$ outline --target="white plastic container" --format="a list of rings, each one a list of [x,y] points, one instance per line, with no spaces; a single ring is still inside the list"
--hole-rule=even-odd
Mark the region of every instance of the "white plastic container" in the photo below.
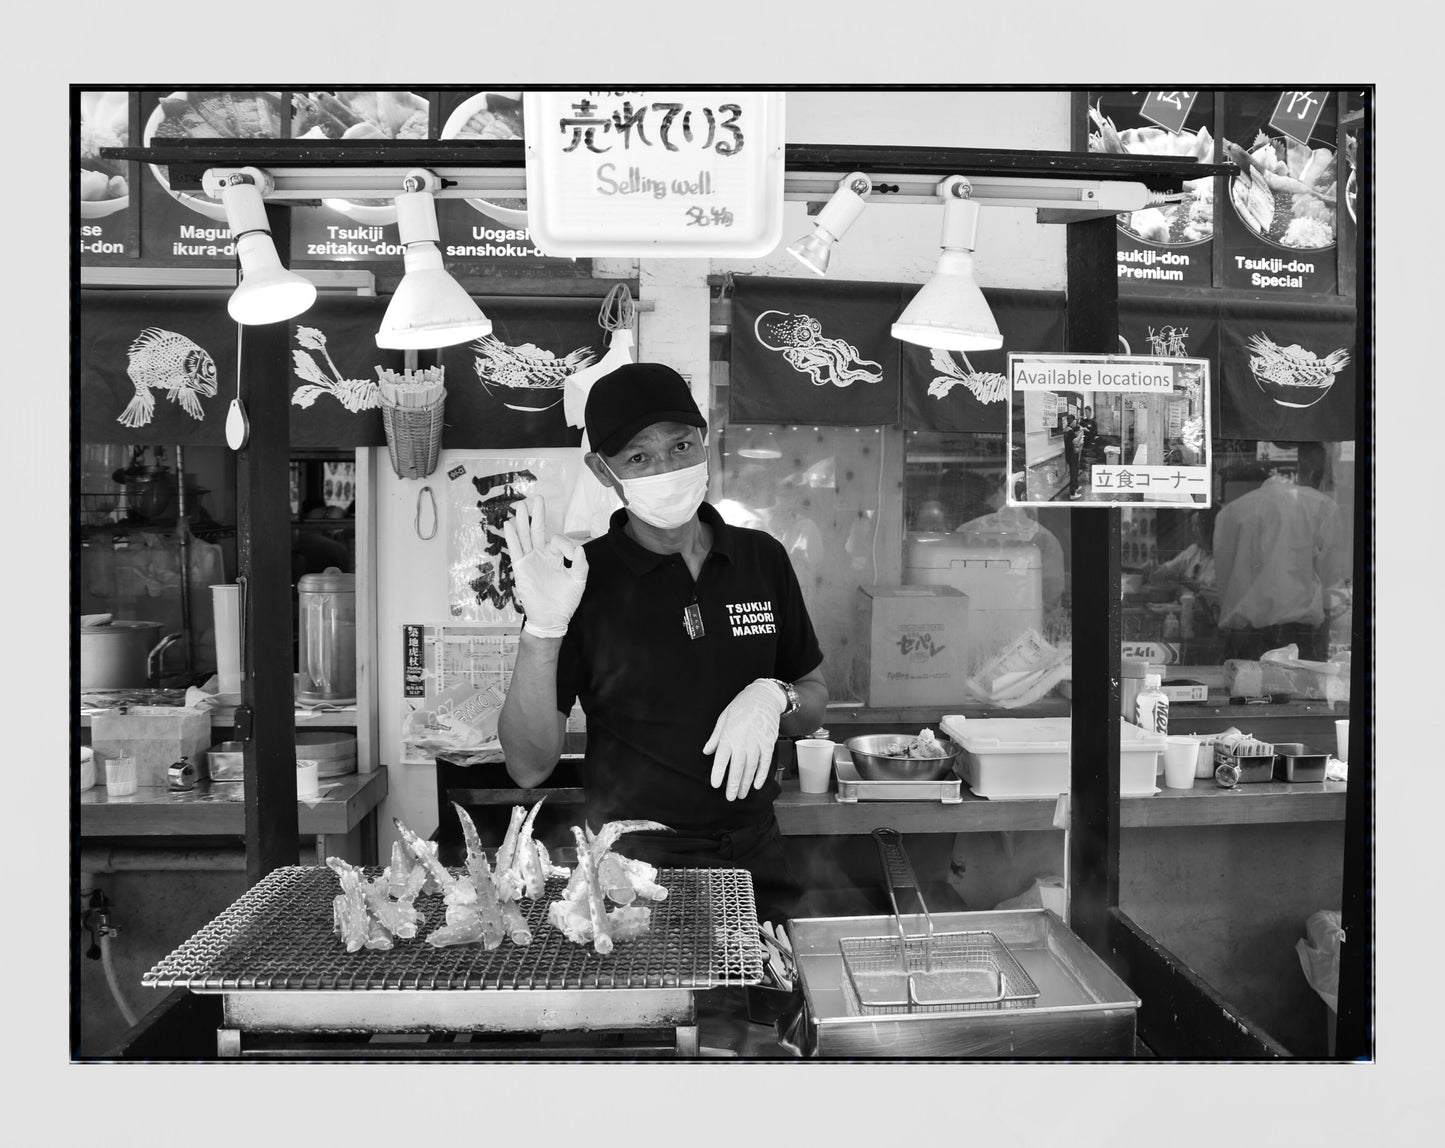
[[[939,728],[964,749],[955,768],[976,795],[993,799],[1051,797],[1070,789],[1071,727],[1070,718],[966,719],[956,714],[942,717]],[[1148,732],[1120,718],[1120,784],[1122,797],[1150,796],[1158,792],[1155,782],[1157,763],[1166,743],[1165,736]]]

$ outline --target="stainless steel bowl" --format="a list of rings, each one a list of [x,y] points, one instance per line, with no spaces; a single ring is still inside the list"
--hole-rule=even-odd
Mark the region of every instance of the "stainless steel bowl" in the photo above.
[[[946,776],[952,771],[961,749],[949,739],[941,736],[936,740],[948,751],[947,756],[935,758],[896,758],[882,756],[881,752],[892,742],[909,739],[904,735],[877,734],[852,737],[845,742],[858,773],[866,780],[879,781],[910,781],[935,780]]]

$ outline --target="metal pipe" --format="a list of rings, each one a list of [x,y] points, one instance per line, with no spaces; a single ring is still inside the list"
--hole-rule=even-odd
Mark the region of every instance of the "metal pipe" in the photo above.
[[[190,535],[185,491],[186,483],[183,446],[177,444],[175,448],[177,475],[177,535],[179,543],[180,581],[180,600],[184,641],[183,672],[187,686],[195,664],[195,638],[190,599]]]
[[[144,871],[243,871],[245,867],[245,852],[241,847],[194,849],[138,848],[119,846],[82,846],[80,860],[83,889],[88,875]]]

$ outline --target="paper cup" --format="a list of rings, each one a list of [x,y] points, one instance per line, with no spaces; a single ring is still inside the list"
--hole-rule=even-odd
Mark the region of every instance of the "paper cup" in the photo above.
[[[1184,735],[1169,735],[1166,740],[1166,746],[1164,752],[1164,783],[1167,788],[1176,789],[1187,789],[1193,787],[1199,752],[1199,743],[1195,737]]]
[[[136,758],[132,755],[109,757],[105,764],[106,787],[108,796],[122,796],[134,794],[138,788]]]
[[[1335,725],[1337,748],[1336,757],[1343,762],[1348,762],[1349,724],[1349,719],[1335,720]]]
[[[319,796],[319,761],[311,759],[297,759],[297,799],[315,798]]]
[[[808,738],[798,740],[795,745],[801,792],[820,794],[828,792],[833,765],[834,742],[827,739]]]
[[[217,584],[211,586],[213,607],[215,642],[219,693],[225,695],[239,694],[241,690],[240,669],[241,632],[239,608],[239,586],[235,584]]]
[[[1214,745],[1212,737],[1200,741],[1195,771],[1195,780],[1209,780],[1214,778],[1215,765],[1214,756]]]

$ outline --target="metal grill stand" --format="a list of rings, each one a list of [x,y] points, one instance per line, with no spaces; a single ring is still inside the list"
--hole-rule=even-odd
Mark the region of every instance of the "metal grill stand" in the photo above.
[[[661,870],[658,880],[670,890],[667,900],[652,903],[652,927],[646,936],[619,944],[607,957],[567,940],[546,919],[546,905],[560,895],[564,881],[550,880],[545,896],[521,906],[536,940],[524,947],[507,941],[490,953],[478,944],[436,949],[422,940],[444,917],[440,896],[424,895],[416,903],[428,920],[416,938],[387,951],[346,952],[332,932],[331,902],[338,889],[333,873],[323,867],[289,867],[275,870],[143,977],[142,984],[221,995],[223,1020],[217,1039],[220,1056],[315,1056],[324,1050],[347,1056],[419,1055],[469,1057],[488,1056],[604,1055],[624,1044],[629,1056],[648,1050],[689,1057],[697,1054],[697,990],[762,982],[751,876],[738,869]]]

